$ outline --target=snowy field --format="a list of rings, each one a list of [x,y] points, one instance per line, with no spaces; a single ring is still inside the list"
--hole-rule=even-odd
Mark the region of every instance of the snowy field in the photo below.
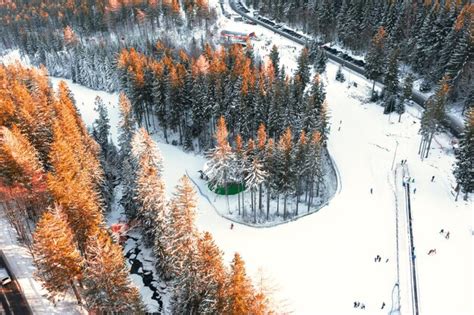
[[[374,104],[363,104],[371,85],[357,76],[345,73],[349,81],[342,84],[333,80],[337,66],[329,62],[327,73],[327,96],[331,112],[331,130],[329,148],[341,175],[340,191],[327,207],[315,214],[284,225],[268,229],[256,229],[238,225],[230,230],[228,221],[217,214],[214,207],[223,205],[202,183],[196,171],[202,167],[204,160],[201,156],[185,153],[180,148],[158,142],[164,158],[164,177],[170,194],[181,176],[187,173],[200,188],[198,223],[199,229],[211,231],[229,262],[234,251],[241,253],[245,260],[250,274],[255,275],[260,268],[266,271],[278,288],[276,298],[285,306],[284,311],[299,314],[352,314],[362,310],[353,308],[353,301],[364,303],[368,314],[386,314],[397,302],[392,300],[392,292],[398,280],[400,285],[401,313],[408,314],[412,312],[409,262],[404,198],[401,178],[402,168],[399,161],[406,158],[409,174],[416,181],[412,186],[412,208],[420,309],[421,314],[472,314],[472,282],[466,280],[472,278],[471,203],[462,201],[454,202],[454,180],[451,171],[454,160],[451,139],[446,135],[437,136],[429,158],[421,161],[417,154],[419,139],[418,131],[420,113],[416,107],[409,107],[400,124],[396,113],[390,117],[382,114],[383,108]],[[84,117],[91,114],[92,102],[84,99],[98,92],[70,85],[78,103],[87,105],[79,108]],[[399,215],[400,258],[397,262],[396,222],[397,210]],[[451,238],[447,240],[439,234],[440,228],[450,232]],[[104,100],[112,103],[117,96],[110,94]],[[438,254],[428,257],[427,251],[436,248]],[[373,262],[376,255],[383,257],[381,262]],[[113,104],[110,116],[117,116]],[[397,280],[397,263],[400,268],[400,278]],[[349,87],[355,81],[359,87]],[[387,305],[381,310],[382,303]]]
[[[364,104],[371,85],[359,76],[344,71],[347,80],[344,84],[334,81],[337,65],[328,62],[327,76],[327,95],[331,118],[331,133],[329,139],[329,148],[341,176],[340,190],[329,205],[314,214],[290,223],[267,229],[256,229],[236,224],[233,230],[229,229],[230,222],[218,215],[214,208],[214,198],[207,198],[200,194],[197,223],[200,230],[210,231],[229,262],[234,252],[239,252],[245,260],[249,275],[255,276],[261,267],[276,286],[275,298],[284,306],[279,311],[300,314],[388,314],[399,298],[391,292],[399,281],[401,314],[412,314],[411,293],[405,206],[401,176],[406,171],[414,180],[411,195],[420,314],[473,314],[473,308],[472,203],[463,201],[454,202],[452,167],[454,160],[451,139],[445,134],[436,137],[429,157],[422,162],[417,155],[420,138],[418,134],[420,113],[418,107],[409,107],[400,124],[396,113],[390,117],[382,114],[383,108],[374,104]],[[199,181],[196,171],[202,167],[204,160],[201,156],[185,153],[180,148],[158,142],[164,159],[164,175],[169,194],[186,171],[206,196],[211,194]],[[69,84],[80,110],[88,125],[94,119],[93,100],[96,94],[100,94],[109,108],[113,128],[117,115],[117,95],[99,92]],[[279,45],[282,64],[293,70],[300,47],[258,26],[257,35],[261,34],[262,40],[255,45],[258,52],[267,53],[273,43]],[[365,310],[353,307],[354,300],[365,304]],[[448,240],[438,232],[442,229],[451,233]],[[437,249],[436,255],[426,255],[430,249]],[[406,168],[400,165],[401,159],[407,159]],[[382,256],[381,262],[373,262],[376,255]],[[397,261],[397,215],[399,237]],[[239,27],[238,23],[231,21],[232,26]],[[359,87],[350,86],[355,81]],[[397,265],[400,273],[397,279]],[[382,303],[387,305],[381,310]]]

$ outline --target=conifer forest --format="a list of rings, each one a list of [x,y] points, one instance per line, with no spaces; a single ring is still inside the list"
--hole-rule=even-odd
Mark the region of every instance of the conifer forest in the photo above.
[[[465,0],[0,0],[0,314],[218,314],[241,315],[299,314],[359,314],[466,315],[474,313],[473,235],[474,145],[474,4]]]

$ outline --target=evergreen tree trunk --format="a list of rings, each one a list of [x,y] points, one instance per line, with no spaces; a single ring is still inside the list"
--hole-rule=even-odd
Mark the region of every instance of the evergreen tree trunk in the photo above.
[[[429,152],[431,145],[434,134],[434,133],[433,131],[430,135],[429,141],[428,142],[428,146],[426,150],[426,153],[425,158],[427,158],[429,154]]]
[[[268,222],[269,218],[270,204],[270,195],[271,197],[270,188],[268,184],[267,186],[267,213],[266,217]]]
[[[298,192],[297,193],[296,208],[295,215],[298,216],[298,211],[300,196]]]
[[[277,197],[277,208],[276,215],[279,216],[279,206],[280,202],[279,204],[280,195],[278,192]]]
[[[426,137],[422,136],[420,142],[418,154],[421,155],[421,152],[424,140],[424,138]]]
[[[71,280],[70,283],[74,293],[79,305],[82,305],[82,300],[79,292],[73,280]]]
[[[309,185],[308,201],[308,206],[307,211],[309,214],[311,205],[312,197],[312,180]]]
[[[287,215],[287,199],[288,195],[289,194],[285,193],[284,200],[284,209],[283,218],[286,219]]]
[[[455,190],[456,190],[456,195],[455,199],[456,203],[458,201],[458,197],[460,192],[460,187],[459,183],[458,183]]]
[[[257,223],[257,200],[256,195],[257,197],[257,191],[254,191],[253,194],[253,200],[254,198],[253,203],[255,208],[254,211],[254,223]]]
[[[245,191],[243,191],[242,196],[242,215],[245,219],[246,214],[245,205]]]
[[[376,81],[374,79],[372,89],[372,96],[373,94],[375,89],[375,85]]]
[[[262,190],[263,183],[259,184],[259,210],[261,214],[263,210],[263,204],[262,200],[263,196],[262,197],[263,191],[262,192],[263,188]]]
[[[241,211],[240,201],[240,197],[238,194],[237,198],[238,196],[238,214],[240,217]]]

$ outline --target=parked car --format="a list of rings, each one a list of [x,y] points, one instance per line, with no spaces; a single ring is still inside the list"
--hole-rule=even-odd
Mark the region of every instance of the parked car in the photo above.
[[[12,281],[5,268],[0,268],[0,283],[3,287]]]

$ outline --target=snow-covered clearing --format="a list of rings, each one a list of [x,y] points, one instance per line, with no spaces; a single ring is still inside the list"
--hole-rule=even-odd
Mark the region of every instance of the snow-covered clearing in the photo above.
[[[225,254],[225,259],[229,262],[234,252],[239,252],[245,259],[249,274],[253,276],[261,266],[280,288],[275,294],[277,299],[284,300],[285,311],[297,314],[356,314],[362,310],[353,307],[354,300],[365,304],[365,314],[386,314],[398,304],[394,288],[399,280],[401,314],[411,314],[412,310],[406,214],[401,174],[404,168],[415,181],[412,185],[411,200],[416,260],[420,314],[473,314],[472,255],[472,203],[463,201],[454,202],[452,167],[454,160],[451,139],[445,134],[436,137],[429,157],[422,162],[418,156],[419,107],[409,107],[400,124],[397,115],[387,116],[382,114],[383,109],[377,105],[364,103],[371,85],[362,78],[344,71],[347,81],[342,84],[333,80],[338,66],[328,62],[326,79],[327,83],[327,98],[331,113],[331,130],[329,148],[339,170],[341,179],[340,191],[327,206],[314,214],[290,223],[267,229],[258,229],[236,224],[233,230],[229,229],[230,222],[218,215],[214,208],[213,194],[202,184],[197,172],[204,163],[204,157],[183,152],[180,148],[158,142],[164,158],[164,176],[169,194],[180,177],[187,172],[209,198],[199,194],[198,229],[210,231]],[[258,26],[257,36],[264,33],[264,50],[254,46],[261,51],[268,51],[273,43],[280,45],[281,63],[294,70],[298,46]],[[101,93],[70,85],[82,115],[93,114],[93,101],[86,101],[83,97]],[[400,278],[397,280],[397,212],[398,216]],[[115,101],[109,114],[116,118],[117,106]],[[451,233],[449,240],[438,232],[442,229]],[[437,249],[436,255],[426,255],[430,249]],[[407,168],[400,165],[401,159],[407,159]],[[104,98],[105,102],[116,99],[116,95],[110,95],[110,99]],[[381,262],[373,262],[377,254],[381,256]],[[354,81],[359,87],[351,86]],[[387,305],[381,310],[382,303]]]

